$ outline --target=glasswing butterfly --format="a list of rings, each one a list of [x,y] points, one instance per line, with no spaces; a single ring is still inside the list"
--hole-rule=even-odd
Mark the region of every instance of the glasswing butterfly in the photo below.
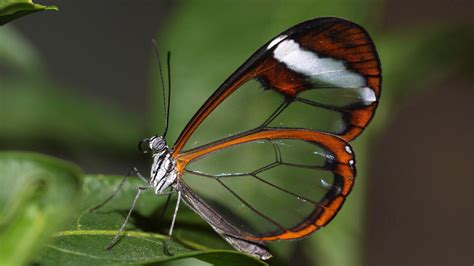
[[[172,148],[167,145],[163,137],[158,135],[142,140],[139,145],[140,151],[152,153],[153,161],[149,179],[143,176],[134,168],[133,172],[147,184],[139,189],[125,222],[109,247],[116,243],[142,191],[152,187],[157,195],[177,193],[177,201],[169,234],[171,236],[177,211],[181,200],[209,224],[221,236],[236,249],[262,259],[269,259],[271,255],[265,246],[265,242],[279,240],[292,240],[302,238],[324,226],[332,220],[345,201],[353,186],[356,174],[354,153],[348,142],[357,137],[371,120],[379,101],[381,89],[381,66],[374,44],[365,29],[354,23],[340,18],[326,17],[305,21],[288,29],[262,46],[217,89],[190,120]],[[231,104],[223,119],[213,118],[214,112],[227,104]],[[219,155],[228,159],[223,161],[212,159]],[[200,136],[207,140],[192,141],[193,137]],[[218,132],[217,136],[208,137],[210,131]],[[232,105],[233,97],[242,100]],[[201,128],[208,129],[202,134],[198,133]],[[208,120],[215,124],[206,126]]]

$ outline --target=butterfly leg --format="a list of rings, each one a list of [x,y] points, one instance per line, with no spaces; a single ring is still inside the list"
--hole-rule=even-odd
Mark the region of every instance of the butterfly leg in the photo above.
[[[126,225],[127,224],[133,210],[142,192],[149,188],[151,188],[151,186],[146,186],[142,187],[140,186],[137,193],[126,217],[119,230],[113,239],[109,244],[106,249],[109,250],[113,248],[118,242],[122,236],[122,234]],[[158,195],[169,195],[173,193],[175,193],[175,191],[171,191],[163,193]],[[173,222],[176,215],[176,213],[175,214],[173,220]],[[176,212],[177,212],[177,207],[175,211]],[[180,200],[180,195],[179,198]]]
[[[132,170],[130,170],[128,174],[124,176],[119,185],[113,193],[106,199],[101,203],[94,207],[89,210],[91,212],[93,212],[102,207],[105,205],[116,196],[127,179],[130,176],[134,174],[137,176],[146,183],[148,183],[148,180],[140,173],[136,167],[133,167]]]
[[[166,241],[165,240],[165,245],[164,250],[166,255],[172,256],[174,252],[170,252],[170,249],[169,244],[171,240],[171,238],[177,215],[178,212],[181,199],[181,192],[179,189],[177,192],[177,200],[173,216],[170,228],[168,233],[168,237]]]
[[[109,244],[106,249],[109,250],[114,246],[116,245],[119,240],[127,223],[130,216],[135,206],[138,199],[143,191],[151,187],[147,186],[145,187],[138,187],[138,191],[133,202],[127,215],[119,230],[113,239]]]

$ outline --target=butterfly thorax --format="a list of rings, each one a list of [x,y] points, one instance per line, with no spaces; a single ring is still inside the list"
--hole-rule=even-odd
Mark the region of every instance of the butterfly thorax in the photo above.
[[[176,167],[176,162],[172,156],[171,151],[167,145],[165,140],[160,136],[155,136],[148,139],[149,147],[153,158],[153,162],[151,167],[150,178],[149,182],[150,186],[154,188],[156,194],[161,194],[169,187],[174,184],[177,176]]]

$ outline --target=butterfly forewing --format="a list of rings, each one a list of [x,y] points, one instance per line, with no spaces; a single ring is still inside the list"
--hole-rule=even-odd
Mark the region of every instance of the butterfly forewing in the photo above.
[[[244,84],[227,98],[224,102],[216,107],[214,111],[210,113],[192,135],[184,147],[183,152],[217,140],[256,128],[261,126],[284,101],[284,97],[278,94],[268,90],[264,90],[260,83],[255,80],[250,80]]]
[[[179,154],[187,142],[186,149],[200,146],[208,141],[197,140],[197,135],[188,143],[189,138],[200,126],[205,133],[223,127],[220,121],[237,124],[246,124],[250,120],[247,125],[240,128],[230,129],[207,139],[217,139],[241,132],[253,127],[271,127],[306,128],[336,134],[349,141],[358,136],[370,121],[374,113],[380,95],[381,73],[379,60],[373,43],[364,29],[356,24],[345,20],[334,18],[322,18],[304,22],[284,32],[263,46],[220,86],[218,90],[208,99],[182,132],[174,148],[174,155]],[[225,111],[212,123],[211,116],[218,116],[218,109],[224,110],[228,101],[237,106],[230,112],[235,119],[224,119],[230,113]],[[287,118],[280,118],[294,108],[307,110]],[[237,101],[240,90],[253,95]],[[267,92],[264,98],[261,91]]]

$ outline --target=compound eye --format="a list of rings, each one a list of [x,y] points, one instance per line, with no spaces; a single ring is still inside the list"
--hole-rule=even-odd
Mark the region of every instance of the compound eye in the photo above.
[[[150,139],[146,138],[142,139],[138,144],[138,148],[141,152],[145,154],[150,152],[151,151],[150,146]]]

